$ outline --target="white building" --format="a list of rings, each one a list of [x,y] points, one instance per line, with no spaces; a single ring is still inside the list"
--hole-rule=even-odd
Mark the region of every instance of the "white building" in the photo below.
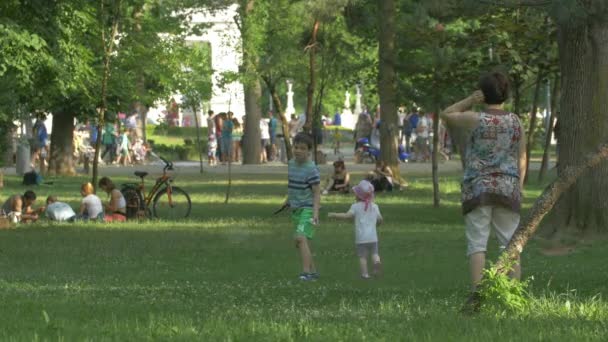
[[[245,113],[244,88],[241,82],[232,82],[222,86],[222,72],[238,72],[242,59],[241,34],[234,20],[237,15],[238,5],[234,4],[223,10],[213,12],[202,10],[192,15],[192,23],[197,24],[205,23],[210,25],[201,36],[188,36],[185,40],[189,43],[208,43],[211,48],[211,65],[214,72],[212,78],[212,95],[208,106],[203,106],[203,111],[211,109],[216,113],[232,111],[239,120]],[[165,104],[160,105],[156,108],[151,108],[148,116],[152,121],[164,116]],[[194,122],[192,117],[193,113],[189,110],[180,109],[179,123],[190,122],[193,126]],[[206,121],[201,117],[202,113],[198,113],[201,125],[206,125]],[[176,95],[175,100],[180,103],[181,95]]]

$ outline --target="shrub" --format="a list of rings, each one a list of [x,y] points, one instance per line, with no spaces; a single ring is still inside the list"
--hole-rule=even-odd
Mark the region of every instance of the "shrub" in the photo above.
[[[530,279],[523,281],[513,279],[502,273],[498,272],[498,269],[493,265],[483,271],[483,278],[480,287],[480,293],[482,300],[482,308],[496,314],[501,315],[508,312],[521,313],[527,309],[529,304],[527,289],[529,285]],[[513,263],[506,266],[512,269]]]

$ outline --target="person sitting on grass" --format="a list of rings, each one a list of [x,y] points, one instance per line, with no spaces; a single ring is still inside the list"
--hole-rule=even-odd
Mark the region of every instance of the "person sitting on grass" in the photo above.
[[[393,174],[390,168],[386,165],[384,161],[378,160],[376,163],[375,169],[368,174],[367,179],[374,187],[376,192],[385,191],[392,191],[394,187]]]
[[[126,200],[121,192],[116,187],[112,181],[108,177],[104,177],[99,180],[98,185],[99,188],[107,193],[110,197],[109,201],[104,205],[105,211],[105,222],[120,221],[126,221]]]
[[[103,220],[104,215],[103,206],[101,200],[98,196],[94,194],[94,189],[93,185],[89,182],[81,184],[81,194],[83,198],[80,206],[78,218],[86,221],[89,220]]]
[[[310,243],[314,234],[314,227],[319,223],[320,191],[320,178],[319,171],[314,162],[310,160],[310,153],[313,143],[312,137],[305,133],[299,133],[294,138],[293,153],[294,151],[294,159],[290,160],[288,164],[288,196],[287,203],[292,210],[291,219],[295,226],[295,240],[296,246],[299,250],[302,263],[302,272],[299,276],[299,280],[306,281],[319,279],[313,259]]]
[[[56,196],[50,195],[52,196],[48,196],[46,202],[45,215],[49,220],[61,222],[68,221],[72,221],[76,218],[76,214],[70,205],[66,203],[58,201]]]
[[[370,279],[368,268],[368,259],[370,255],[373,263],[373,275],[377,276],[381,276],[382,267],[378,249],[378,240],[376,226],[383,222],[383,218],[376,203],[373,202],[374,194],[374,188],[372,184],[366,180],[362,180],[357,186],[353,187],[353,191],[357,202],[351,205],[350,209],[345,213],[337,213],[333,212],[328,214],[328,218],[349,219],[354,220],[355,224],[355,238],[356,250],[360,266],[361,278],[366,279]]]
[[[34,222],[39,219],[38,212],[31,207],[36,202],[36,194],[32,190],[28,190],[22,195],[14,195],[8,198],[3,205],[2,208],[3,213],[13,222]]]
[[[348,193],[350,189],[350,174],[346,171],[344,161],[338,160],[333,163],[334,168],[334,172],[331,176],[326,182],[323,192],[324,196],[331,192],[336,193]]]

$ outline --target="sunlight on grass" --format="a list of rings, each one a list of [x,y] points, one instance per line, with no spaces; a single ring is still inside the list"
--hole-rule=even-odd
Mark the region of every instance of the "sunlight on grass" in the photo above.
[[[190,193],[194,205],[191,219],[179,221],[148,220],[123,223],[34,224],[0,232],[1,269],[0,290],[2,328],[0,334],[1,340],[110,340],[293,341],[297,340],[350,341],[373,340],[443,341],[544,340],[550,341],[603,340],[608,334],[608,305],[603,296],[608,288],[605,276],[608,241],[598,240],[567,256],[550,258],[541,254],[537,241],[532,241],[523,255],[524,277],[533,276],[528,307],[516,315],[486,312],[472,319],[458,314],[467,292],[468,284],[463,221],[460,210],[459,176],[441,178],[441,208],[433,208],[431,178],[409,178],[410,187],[399,192],[377,194],[376,200],[386,220],[378,229],[385,276],[371,281],[360,281],[354,249],[353,223],[327,219],[327,211],[347,211],[354,199],[352,195],[322,197],[321,221],[311,246],[322,278],[313,283],[301,283],[296,277],[300,270],[289,214],[272,215],[286,196],[285,178],[277,175],[237,175],[234,180],[229,203],[224,205],[226,180],[208,174],[180,176],[179,185]],[[53,192],[76,207],[81,199],[75,187],[81,179],[56,179],[54,186],[36,188],[40,199]],[[540,184],[527,187],[525,207],[543,190]],[[2,194],[23,192],[16,178],[7,177],[9,185]],[[489,259],[496,260],[497,249],[493,241],[488,249]],[[116,182],[133,181],[126,177],[116,177]]]

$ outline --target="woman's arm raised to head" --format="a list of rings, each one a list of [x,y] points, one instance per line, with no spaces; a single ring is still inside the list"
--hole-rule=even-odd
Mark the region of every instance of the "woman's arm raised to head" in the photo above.
[[[466,98],[450,106],[440,113],[440,118],[444,120],[448,126],[466,128],[474,127],[477,123],[478,117],[478,113],[470,111],[473,105],[483,103],[484,99],[483,93],[479,90],[474,92]]]

